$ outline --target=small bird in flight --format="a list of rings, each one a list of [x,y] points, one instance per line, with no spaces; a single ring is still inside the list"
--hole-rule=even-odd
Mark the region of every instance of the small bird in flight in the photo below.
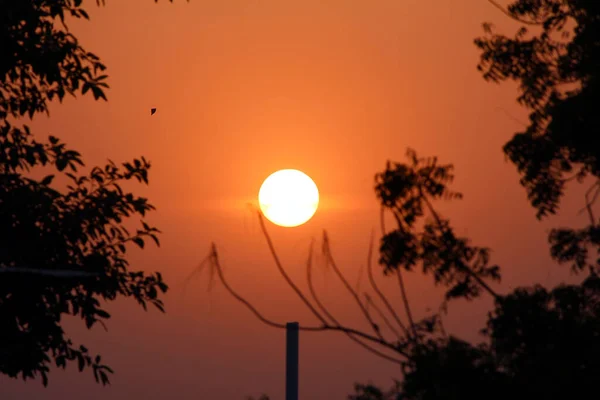
[[[151,115],[154,115],[155,114],[157,109],[155,108],[151,108]]]

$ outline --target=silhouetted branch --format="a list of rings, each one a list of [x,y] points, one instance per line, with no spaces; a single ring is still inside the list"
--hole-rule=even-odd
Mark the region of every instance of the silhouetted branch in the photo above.
[[[400,268],[396,268],[396,274],[398,279],[401,295],[405,306],[405,310],[408,318],[411,329],[412,329],[415,340],[418,338],[413,318],[412,317],[412,313],[410,307],[403,280]]]
[[[383,312],[381,310],[373,301],[366,291],[364,294],[366,300],[366,304],[370,304],[375,310],[378,314],[383,320],[387,327],[400,339],[402,338],[401,334],[397,331],[387,318]]]
[[[414,321],[412,317],[412,312],[411,312],[407,294],[404,286],[400,268],[396,268],[396,272],[399,282],[399,286],[406,314],[409,321],[409,325],[413,333],[415,341],[418,340],[415,326]],[[398,227],[398,229],[405,232],[405,229],[401,219],[401,212],[398,208],[391,211],[393,215],[396,220]]]
[[[370,324],[372,328],[378,337],[382,340],[384,340],[381,334],[377,325],[375,324],[370,315],[362,303],[358,295],[352,288],[348,283],[341,272],[337,266],[331,252],[327,234],[324,230],[323,237],[323,251],[329,263],[332,267],[344,285],[351,294],[359,306],[363,314]]]
[[[406,327],[401,321],[398,315],[393,308],[385,296],[376,284],[373,274],[372,269],[371,258],[372,258],[371,254],[373,246],[373,235],[371,238],[371,244],[369,254],[369,260],[367,266],[369,280],[374,290],[378,295],[383,302],[390,313],[401,328],[407,336],[409,335],[408,331]],[[386,235],[385,229],[384,218],[384,209],[385,208],[381,207],[380,220],[382,233],[382,237]]]
[[[499,10],[505,15],[512,19],[521,23],[534,26],[538,26],[543,24],[543,22],[531,21],[524,20],[512,14],[494,0],[486,0],[492,5]]]
[[[335,327],[341,327],[341,324],[333,316],[323,305],[318,298],[312,282],[312,258],[314,241],[311,244],[309,252],[309,256],[307,264],[307,279],[310,293],[314,300],[317,305],[321,310],[335,325]],[[370,346],[354,336],[350,333],[345,332],[347,336],[356,343],[376,355],[394,362],[400,363],[401,361],[385,354]],[[401,339],[401,338],[398,334],[398,338]]]
[[[443,323],[441,315],[442,315],[442,310],[445,310],[447,306],[446,305],[446,300],[444,300],[438,309],[438,320],[440,328],[441,333],[444,338],[448,338],[448,336],[444,326]]]
[[[499,295],[490,287],[474,272],[470,268],[466,266],[462,265],[462,263],[456,263],[456,266],[466,273],[478,282],[480,286],[486,290],[497,301],[501,299]],[[424,196],[421,189],[419,187],[419,191],[428,209],[432,215],[436,222],[439,228],[442,233],[446,232],[446,229],[443,224],[439,216],[429,201],[426,196]]]
[[[340,325],[330,312],[323,305],[318,298],[314,289],[312,278],[312,261],[314,241],[311,241],[311,245],[309,251],[309,257],[307,261],[307,280],[310,293],[314,301],[321,311],[336,325]]]
[[[279,259],[276,253],[272,242],[266,228],[262,214],[260,211],[257,212],[261,228],[262,231],[266,239],[272,256],[274,260],[279,271],[287,282],[297,294],[314,315],[324,324],[326,324],[325,320],[317,311],[293,282],[289,277],[283,268]]]
[[[219,278],[226,289],[233,297],[242,303],[253,312],[258,319],[264,323],[270,326],[280,328],[286,328],[286,325],[274,322],[266,318],[249,302],[235,292],[229,285],[225,279],[222,270],[218,257],[218,254],[214,242],[211,247],[211,252],[208,258],[212,261],[212,265],[216,268]]]
[[[277,328],[285,329],[287,325],[272,321],[263,316],[252,304],[238,294],[230,287],[225,278],[219,260],[216,245],[213,243],[211,247],[211,252],[209,256],[221,282],[229,293],[237,300],[243,304],[262,322],[269,326]],[[339,325],[335,326],[330,325],[325,322],[322,326],[316,327],[309,327],[300,325],[299,329],[305,331],[339,331],[351,335],[359,337],[380,345],[393,351],[409,359],[409,355],[398,346],[376,337],[357,330]],[[396,363],[400,364],[404,361],[386,355],[361,342],[358,343],[364,347],[383,358]]]
[[[579,213],[584,212],[582,211],[587,211],[591,224],[595,226],[597,222],[593,212],[592,207],[595,202],[600,194],[600,178],[586,191],[585,196],[586,204],[584,208],[579,211]],[[590,198],[591,193],[594,189],[595,191],[591,199]]]

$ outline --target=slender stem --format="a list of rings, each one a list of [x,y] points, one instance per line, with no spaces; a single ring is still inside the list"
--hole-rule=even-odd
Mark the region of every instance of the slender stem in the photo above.
[[[587,210],[590,221],[593,226],[597,224],[593,211],[592,206],[595,202],[600,192],[600,179],[587,190],[585,194],[586,204],[585,209]],[[595,188],[596,191],[590,201],[590,196]]]
[[[382,340],[384,340],[377,326],[364,306],[358,295],[352,288],[347,281],[337,266],[331,252],[328,239],[326,232],[324,232],[323,239],[323,247],[328,261],[344,285],[351,294],[357,303],[366,319],[367,319],[377,336]]]
[[[438,310],[438,318],[441,332],[443,336],[443,337],[448,338],[447,332],[446,332],[442,319],[442,309],[444,306],[444,301],[440,306]]]
[[[402,322],[397,314],[383,293],[379,288],[376,283],[374,279],[371,260],[372,259],[373,239],[373,235],[372,237],[367,266],[368,276],[371,286],[382,301],[399,326],[403,330],[406,335],[408,335],[408,331],[406,327]],[[382,221],[382,230],[384,230],[383,223],[383,218]]]
[[[237,300],[245,305],[259,320],[267,325],[278,328],[285,329],[287,325],[272,321],[263,316],[255,307],[232,289],[227,282],[223,274],[215,244],[212,244],[211,253],[210,257],[213,265],[221,282],[229,293]],[[394,351],[408,359],[409,355],[398,347],[379,338],[354,329],[342,326],[333,326],[326,323],[324,325],[316,327],[299,326],[299,330],[315,332],[320,331],[339,331],[356,336],[377,344]],[[402,360],[391,357],[372,349],[377,355],[394,362],[401,364]],[[363,347],[368,346],[363,343]]]
[[[221,282],[229,293],[237,300],[242,303],[262,322],[270,326],[280,328],[285,328],[287,325],[274,322],[266,318],[249,302],[235,292],[229,285],[225,279],[224,275],[223,275],[216,248],[216,245],[213,243],[210,256],[212,263],[216,270],[218,275]]]
[[[259,210],[258,214],[260,225],[263,233],[266,239],[272,256],[274,260],[279,271],[287,282],[297,294],[300,298],[314,315],[324,324],[326,324],[326,320],[322,317],[293,282],[289,277],[283,268],[281,263],[274,248],[274,246],[268,233],[265,226],[263,217],[261,212]]]
[[[312,278],[312,263],[313,243],[311,243],[309,254],[309,258],[307,264],[307,279],[309,290],[314,301],[320,309],[333,323],[335,327],[341,327],[341,325],[336,319],[324,306],[319,300],[313,285]],[[354,336],[350,333],[345,333],[351,340],[358,344],[362,347],[375,354],[381,357],[390,361],[397,362],[401,361],[385,354],[370,346]]]
[[[370,304],[375,310],[378,314],[383,320],[387,327],[400,339],[402,338],[401,334],[397,331],[381,310],[373,301],[370,296],[366,293],[364,293],[365,298],[366,300],[366,304]]]
[[[327,309],[323,305],[318,298],[315,290],[313,285],[312,274],[312,262],[313,248],[314,242],[312,242],[309,251],[309,257],[307,263],[307,281],[310,293],[315,303],[327,318],[329,318],[334,324],[339,325],[337,321]]]
[[[412,313],[410,309],[409,303],[404,284],[400,268],[396,268],[396,275],[397,275],[401,293],[403,301],[405,306],[405,310],[408,318],[411,329],[412,329],[415,340],[417,340],[417,334],[413,318],[412,317]]]
[[[464,265],[460,263],[456,263],[456,266],[466,273],[478,282],[480,286],[484,288],[494,299],[498,301],[502,298],[475,273],[471,269]],[[419,190],[421,195],[428,209],[432,215],[442,233],[446,233],[446,229],[442,223],[439,216],[427,198],[422,192],[420,188]]]
[[[400,267],[396,267],[396,274],[398,278],[401,294],[403,301],[409,324],[414,336],[415,343],[418,339],[415,326],[410,307],[401,272]],[[404,227],[401,219],[399,215],[397,215],[402,213],[397,207],[392,213],[398,225],[398,229],[405,233],[406,233],[406,229]]]

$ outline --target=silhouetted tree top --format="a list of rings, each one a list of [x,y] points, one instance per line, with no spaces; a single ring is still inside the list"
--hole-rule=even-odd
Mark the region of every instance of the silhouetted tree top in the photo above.
[[[76,37],[68,30],[67,18],[90,19],[82,0],[0,0],[0,44],[0,119],[25,115],[31,117],[38,112],[47,112],[47,103],[57,97],[61,102],[66,94],[73,95],[90,91],[96,99],[106,99],[104,89],[108,88],[105,72],[106,67],[96,55],[83,48]],[[104,5],[105,0],[96,0],[96,5]]]
[[[600,102],[598,74],[600,67],[600,2],[585,0],[518,0],[509,5],[507,14],[519,21],[528,23],[512,37],[495,33],[492,24],[484,24],[486,36],[475,39],[475,44],[481,51],[481,58],[478,67],[486,80],[497,82],[512,79],[519,84],[520,95],[517,101],[531,110],[529,124],[525,130],[517,133],[504,147],[505,153],[517,167],[522,176],[521,183],[526,189],[532,205],[536,208],[538,218],[556,212],[566,183],[573,178],[581,181],[587,176],[600,177],[600,140],[598,134],[600,122],[597,106]]]
[[[503,399],[515,397],[549,399],[581,398],[596,391],[597,375],[600,369],[600,278],[591,275],[580,285],[561,285],[549,291],[539,285],[529,288],[520,288],[502,298],[489,315],[487,326],[482,332],[488,341],[476,346],[453,337],[445,338],[440,336],[429,338],[414,354],[404,366],[404,379],[396,392],[399,399],[416,400],[439,399]]]
[[[25,117],[33,118],[38,112],[48,113],[48,104],[55,99],[62,100],[66,94],[92,93],[95,99],[106,99],[105,66],[97,56],[84,49],[66,25],[67,17],[89,19],[81,0],[0,0],[0,328],[0,373],[25,379],[41,377],[46,386],[51,365],[64,368],[74,362],[80,370],[91,367],[97,381],[106,384],[111,369],[82,345],[76,345],[63,331],[63,322],[66,315],[81,317],[88,329],[111,317],[104,307],[106,302],[122,297],[134,298],[145,310],[149,303],[164,311],[160,294],[168,290],[160,273],[150,274],[131,270],[125,256],[130,243],[143,248],[147,238],[158,244],[157,230],[142,219],[154,208],[146,199],[124,191],[120,185],[125,181],[136,180],[147,185],[150,164],[144,157],[118,165],[111,161],[103,167],[94,167],[86,174],[80,174],[77,169],[84,165],[81,155],[52,135],[46,140],[36,139],[27,125],[17,125]],[[41,179],[33,179],[30,172],[41,167],[50,174]],[[136,230],[131,224],[132,216],[141,219],[141,226]]]
[[[379,263],[384,267],[383,272],[387,274],[401,267],[410,272],[419,264],[424,274],[431,274],[436,285],[442,284],[448,288],[446,295],[446,299],[459,298],[473,299],[483,289],[496,296],[485,280],[500,281],[499,266],[489,264],[489,249],[471,246],[469,239],[456,237],[448,219],[442,217],[433,207],[434,201],[441,200],[462,199],[461,193],[451,191],[448,186],[454,178],[452,164],[440,165],[436,157],[419,158],[414,150],[407,149],[407,163],[388,163],[385,170],[375,176],[375,193],[383,208],[392,214],[396,222],[396,228],[388,233],[383,226],[384,235],[381,240]]]
[[[101,363],[100,355],[92,358],[85,346],[75,346],[63,331],[62,322],[65,315],[79,316],[88,328],[110,317],[101,302],[115,300],[118,296],[132,297],[145,308],[148,302],[163,310],[163,304],[158,295],[168,289],[159,273],[150,275],[130,270],[125,255],[129,242],[144,248],[145,237],[158,243],[157,230],[142,221],[140,229],[130,233],[124,224],[131,216],[143,216],[154,207],[145,199],[123,191],[120,182],[133,179],[146,183],[150,165],[144,158],[118,166],[111,162],[103,168],[94,167],[88,175],[76,175],[77,167],[83,163],[78,153],[65,147],[57,138],[51,137],[46,143],[36,141],[27,130],[14,129],[8,124],[0,129],[0,249],[0,372],[12,377],[33,378],[40,374],[45,385],[51,362],[64,369],[69,361],[77,361],[79,369],[91,366],[98,381],[108,383],[105,371],[111,370]],[[49,175],[39,181],[23,175],[29,168],[43,165],[50,168],[70,182],[67,191],[60,191],[52,186],[54,175]]]

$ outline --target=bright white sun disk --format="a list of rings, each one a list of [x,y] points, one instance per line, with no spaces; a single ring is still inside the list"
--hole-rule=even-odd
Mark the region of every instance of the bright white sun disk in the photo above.
[[[312,218],[318,208],[319,198],[319,194],[317,186],[309,176],[298,170],[290,169],[284,169],[271,174],[263,183],[259,191],[258,199],[260,207],[265,217],[270,221],[277,225],[287,227],[294,227],[305,223]]]

